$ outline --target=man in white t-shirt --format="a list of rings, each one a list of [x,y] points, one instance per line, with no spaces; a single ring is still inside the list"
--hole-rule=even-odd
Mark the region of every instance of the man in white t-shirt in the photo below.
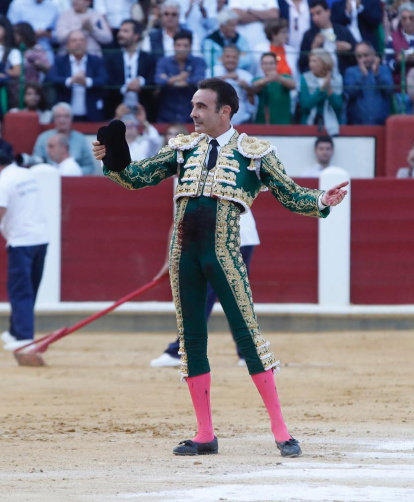
[[[55,162],[61,176],[82,176],[83,174],[82,170],[74,158],[70,156],[69,149],[69,141],[66,135],[59,133],[50,137],[47,141],[47,153],[51,160]]]
[[[279,7],[278,0],[258,0],[254,2],[250,0],[228,0],[228,8],[233,9],[239,17],[238,32],[249,41],[252,47],[258,44],[268,42],[264,31],[264,23],[272,19],[277,19],[279,16]]]
[[[6,350],[15,350],[31,342],[34,337],[34,304],[42,276],[48,240],[47,222],[43,212],[39,189],[35,178],[30,169],[20,167],[13,163],[9,155],[0,150],[0,230],[7,243],[8,262],[7,267],[7,289],[11,310],[9,330],[4,332],[1,337]]]
[[[335,167],[330,164],[334,151],[334,144],[332,138],[329,136],[321,136],[316,139],[314,148],[316,160],[316,164],[304,170],[301,174],[302,177],[308,177],[310,178],[319,176],[323,170],[329,167]]]

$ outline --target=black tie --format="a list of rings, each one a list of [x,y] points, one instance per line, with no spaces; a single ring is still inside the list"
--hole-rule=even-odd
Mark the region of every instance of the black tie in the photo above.
[[[215,167],[218,155],[218,150],[217,148],[219,144],[217,140],[213,138],[210,142],[211,148],[209,155],[207,166],[207,170],[210,170]]]

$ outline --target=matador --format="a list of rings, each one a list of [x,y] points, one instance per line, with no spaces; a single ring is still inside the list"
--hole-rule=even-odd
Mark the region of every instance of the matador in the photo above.
[[[207,281],[211,283],[223,308],[239,350],[244,356],[249,373],[261,396],[268,412],[277,448],[283,457],[295,457],[301,454],[299,442],[290,435],[283,419],[273,373],[277,369],[278,361],[261,333],[255,314],[247,272],[240,251],[239,222],[242,213],[248,210],[261,190],[269,190],[284,207],[299,214],[322,218],[328,216],[331,206],[338,204],[345,196],[345,182],[325,192],[299,186],[287,175],[274,147],[269,142],[238,133],[231,125],[231,118],[238,108],[238,99],[233,87],[221,79],[213,78],[201,81],[192,101],[195,132],[187,136],[179,135],[171,140],[157,155],[139,162],[132,162],[124,139],[125,128],[122,122],[114,121],[100,130],[93,149],[96,158],[103,161],[105,175],[125,188],[134,190],[156,185],[168,177],[178,174],[178,184],[175,194],[176,212],[170,248],[169,272],[176,312],[181,358],[181,375],[188,385],[197,421],[197,433],[194,438],[182,441],[172,452],[177,455],[218,454],[218,441],[213,428],[210,399],[211,376],[207,350],[207,326],[205,317]]]

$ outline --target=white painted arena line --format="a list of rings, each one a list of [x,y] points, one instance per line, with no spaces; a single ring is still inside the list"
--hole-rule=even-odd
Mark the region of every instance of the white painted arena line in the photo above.
[[[232,502],[302,502],[413,502],[414,490],[407,492],[407,490],[390,488],[368,486],[359,488],[339,485],[331,486],[302,486],[295,483],[279,483],[275,485],[223,485],[198,489],[140,494],[119,494],[116,500],[125,500],[134,501],[152,497],[157,501],[180,502],[186,501],[205,502],[227,501]]]
[[[281,458],[276,468],[264,469],[213,475],[203,481],[210,486],[193,489],[185,488],[178,490],[163,490],[146,493],[120,493],[114,498],[105,499],[111,502],[126,500],[131,502],[138,501],[183,502],[181,501],[212,502],[220,501],[239,502],[265,502],[269,501],[280,502],[414,502],[414,440],[384,439],[375,437],[370,439],[348,438],[338,438],[332,441],[332,449],[340,449],[345,461],[320,462],[307,460],[306,455],[300,459],[290,460]],[[398,459],[398,464],[392,462],[377,464],[375,460]],[[363,464],[349,461],[356,456],[364,460]],[[307,443],[318,443],[316,438],[307,438]],[[197,477],[203,479],[195,473],[193,480]]]

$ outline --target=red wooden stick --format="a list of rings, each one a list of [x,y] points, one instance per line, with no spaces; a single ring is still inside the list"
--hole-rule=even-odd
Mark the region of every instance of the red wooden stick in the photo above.
[[[164,280],[168,276],[163,276],[159,278],[151,281],[138,289],[123,297],[113,304],[100,312],[94,314],[71,327],[64,327],[50,334],[36,340],[14,351],[15,355],[31,354],[45,352],[50,344],[76,331],[112,311],[122,304],[127,302],[144,293],[157,285]]]

